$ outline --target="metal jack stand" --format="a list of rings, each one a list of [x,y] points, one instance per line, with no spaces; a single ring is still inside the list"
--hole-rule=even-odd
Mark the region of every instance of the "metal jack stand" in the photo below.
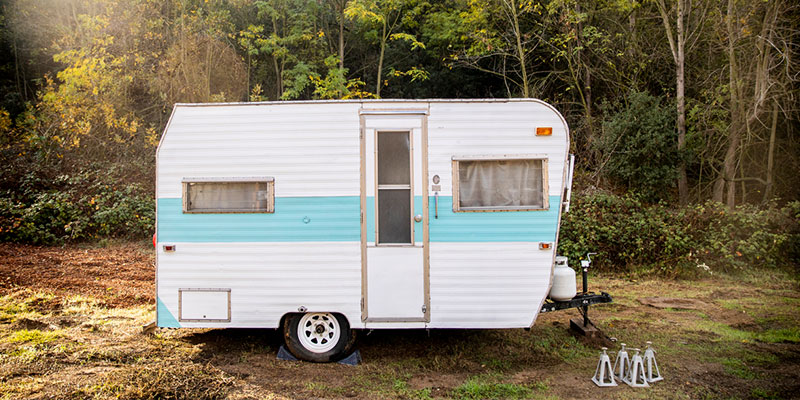
[[[649,340],[646,345],[644,360],[646,374],[646,378],[647,382],[651,383],[663,380],[655,358],[655,352],[651,345],[653,344]]]
[[[621,342],[621,348],[617,354],[613,368],[615,377],[621,381],[624,381],[625,377],[629,374],[631,368],[630,359],[626,349],[626,344]]]
[[[623,381],[627,384],[632,387],[650,387],[646,379],[645,371],[642,357],[640,354],[640,349],[632,349],[635,353],[632,359],[631,363],[631,367],[628,374]]]
[[[603,347],[595,373],[592,380],[598,387],[605,387],[618,386],[614,379],[614,374],[611,365],[609,357],[607,353],[607,348]]]

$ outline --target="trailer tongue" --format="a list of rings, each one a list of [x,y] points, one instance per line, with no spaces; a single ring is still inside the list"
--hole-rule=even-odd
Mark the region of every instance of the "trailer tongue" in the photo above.
[[[547,298],[542,306],[540,313],[544,313],[573,308],[578,308],[583,317],[582,321],[578,320],[570,320],[570,328],[586,336],[597,336],[599,332],[589,318],[588,314],[589,306],[594,304],[611,303],[613,300],[609,294],[601,291],[600,294],[588,291],[588,270],[591,264],[591,256],[598,254],[591,252],[586,254],[586,260],[581,260],[582,280],[582,292],[569,299],[563,300],[555,300],[551,298]],[[563,257],[564,265],[566,265],[566,257]]]

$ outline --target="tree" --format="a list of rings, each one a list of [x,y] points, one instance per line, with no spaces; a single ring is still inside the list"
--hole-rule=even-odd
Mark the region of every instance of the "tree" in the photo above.
[[[345,10],[345,15],[373,28],[368,32],[378,40],[379,48],[375,95],[380,98],[381,89],[385,84],[382,79],[384,67],[385,52],[389,41],[403,41],[409,43],[412,50],[426,48],[414,35],[406,32],[397,32],[402,26],[405,11],[415,15],[419,10],[412,1],[406,0],[352,0]],[[427,75],[422,70],[416,69],[406,73],[417,79],[426,79]]]
[[[697,36],[702,25],[708,8],[701,2],[696,10],[691,6],[695,3],[685,0],[675,0],[675,28],[673,33],[671,13],[671,9],[666,5],[665,0],[657,0],[656,2],[665,30],[676,69],[676,81],[677,141],[678,151],[683,152],[685,148],[686,136],[685,80],[686,46],[692,36]],[[685,162],[681,162],[678,168],[678,180],[679,199],[682,205],[688,203],[688,185]],[[692,21],[692,13],[699,15],[693,29],[687,25]]]
[[[736,190],[741,188],[740,201],[747,200],[747,182],[754,182],[769,187],[768,180],[757,175],[770,174],[769,155],[763,160],[764,151],[760,150],[759,162],[747,158],[749,148],[756,142],[766,142],[761,135],[772,130],[772,119],[776,117],[771,106],[773,102],[791,104],[796,88],[798,65],[792,56],[794,51],[789,44],[797,35],[797,29],[790,27],[797,21],[791,19],[792,11],[798,7],[782,1],[759,3],[745,3],[734,0],[729,0],[724,11],[720,10],[720,24],[724,26],[725,36],[721,38],[727,56],[729,125],[723,161],[713,191],[713,200],[724,201],[730,207],[736,206]],[[795,113],[796,107],[784,108],[784,115]],[[761,164],[762,173],[751,166]],[[774,136],[770,133],[770,140],[774,150]],[[756,171],[748,177],[747,171]]]

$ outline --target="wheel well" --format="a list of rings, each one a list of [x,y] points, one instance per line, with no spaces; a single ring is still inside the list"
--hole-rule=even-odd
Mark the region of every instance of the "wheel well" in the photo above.
[[[296,312],[288,312],[283,314],[279,320],[279,326],[278,324],[279,330],[283,328],[286,318],[292,315],[301,315],[306,313]],[[316,312],[326,312],[340,316],[344,318],[348,323],[351,329],[353,329],[352,324],[350,320],[344,313],[333,311],[313,311]]]

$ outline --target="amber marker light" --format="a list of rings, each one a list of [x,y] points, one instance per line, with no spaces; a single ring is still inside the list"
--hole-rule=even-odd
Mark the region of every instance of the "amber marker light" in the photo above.
[[[537,127],[536,130],[536,135],[539,136],[551,136],[552,134],[552,127]]]
[[[540,242],[539,245],[539,249],[542,250],[547,250],[551,248],[551,243],[544,242]]]

